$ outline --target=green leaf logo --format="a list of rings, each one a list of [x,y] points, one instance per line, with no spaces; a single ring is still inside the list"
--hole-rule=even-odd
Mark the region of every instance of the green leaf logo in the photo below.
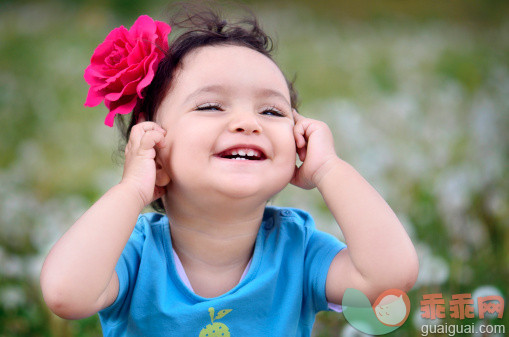
[[[227,310],[223,310],[219,311],[217,315],[214,320],[217,320],[222,318],[230,312],[233,310],[231,309],[225,309]]]
[[[213,322],[222,318],[232,311],[232,309],[226,309],[219,311],[214,319],[215,311],[212,306],[208,310],[211,321],[211,324],[209,324],[204,328],[200,332],[199,337],[230,337],[229,329],[224,323]]]

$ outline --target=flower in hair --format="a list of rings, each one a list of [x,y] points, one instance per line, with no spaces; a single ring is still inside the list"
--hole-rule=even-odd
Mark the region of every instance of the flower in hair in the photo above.
[[[95,50],[91,58],[90,64],[86,69],[84,75],[85,80],[90,86],[85,105],[91,107],[96,106],[103,101],[109,112],[104,123],[112,128],[116,114],[126,114],[132,111],[136,105],[138,98],[144,98],[143,89],[147,87],[153,79],[159,63],[164,56],[168,49],[168,36],[172,28],[162,21],[155,21],[147,15],[141,15],[129,30],[123,26],[113,29],[106,38]]]

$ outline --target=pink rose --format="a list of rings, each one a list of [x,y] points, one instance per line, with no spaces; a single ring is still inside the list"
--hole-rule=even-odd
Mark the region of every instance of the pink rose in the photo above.
[[[96,48],[91,58],[91,64],[85,69],[84,77],[90,87],[85,105],[91,107],[96,106],[104,100],[105,104],[109,111],[104,123],[112,128],[116,114],[126,114],[132,111],[136,104],[138,98],[144,98],[143,90],[151,83],[160,61],[164,57],[168,47],[167,37],[171,30],[170,26],[164,22],[156,21],[146,15],[141,15],[129,30],[122,26],[116,28],[109,33],[104,42]]]

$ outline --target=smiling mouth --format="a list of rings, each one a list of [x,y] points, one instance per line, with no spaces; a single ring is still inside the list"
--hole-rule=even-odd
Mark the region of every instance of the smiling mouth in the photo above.
[[[253,160],[257,161],[266,159],[265,154],[261,151],[256,149],[248,148],[237,148],[233,149],[229,149],[222,152],[217,155],[218,157],[226,159],[235,160]]]

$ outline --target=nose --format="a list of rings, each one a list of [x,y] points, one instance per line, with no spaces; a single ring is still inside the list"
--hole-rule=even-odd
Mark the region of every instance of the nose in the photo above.
[[[262,132],[262,128],[259,122],[257,114],[252,112],[242,111],[244,112],[237,112],[233,113],[229,125],[229,130],[232,132],[236,132],[250,134],[259,134]]]

